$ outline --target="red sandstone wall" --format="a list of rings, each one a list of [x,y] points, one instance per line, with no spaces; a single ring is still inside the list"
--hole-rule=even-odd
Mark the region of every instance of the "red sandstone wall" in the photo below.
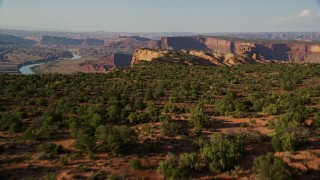
[[[160,47],[167,48],[171,47],[177,50],[183,49],[187,49],[212,50],[224,52],[229,53],[240,53],[241,46],[249,46],[254,47],[256,53],[268,60],[282,60],[299,63],[303,62],[307,59],[309,55],[316,56],[314,55],[320,53],[320,45],[298,44],[291,44],[269,43],[262,43],[258,44],[256,43],[238,42],[234,42],[220,39],[212,37],[163,37],[160,43]],[[200,45],[203,43],[204,47]]]

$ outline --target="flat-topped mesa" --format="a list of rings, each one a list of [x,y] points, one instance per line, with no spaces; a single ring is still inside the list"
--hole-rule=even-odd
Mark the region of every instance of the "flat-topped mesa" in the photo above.
[[[144,61],[154,61],[158,60],[163,61],[174,63],[179,63],[193,65],[219,66],[228,66],[242,64],[255,63],[259,62],[254,58],[258,56],[254,52],[254,48],[249,46],[241,46],[241,53],[237,54],[233,53],[224,53],[211,51],[193,50],[187,50],[175,51],[169,50],[141,49],[137,49],[134,54],[131,63],[132,66],[136,65]]]
[[[159,43],[158,43],[161,48],[166,49],[170,49],[179,50],[184,49],[188,50],[192,49],[203,50],[212,50],[220,52],[242,54],[245,47],[249,48],[253,48],[255,52],[255,59],[279,60],[297,63],[306,62],[320,62],[320,44],[296,43],[288,43],[282,42],[278,43],[268,42],[263,42],[259,43],[248,40],[237,40],[235,41],[216,37],[194,36],[192,37],[163,37]]]

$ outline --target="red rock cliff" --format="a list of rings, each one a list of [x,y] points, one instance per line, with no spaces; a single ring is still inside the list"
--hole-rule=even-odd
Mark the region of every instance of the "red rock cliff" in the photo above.
[[[196,36],[194,37],[163,37],[160,42],[159,46],[165,49],[169,49],[168,48],[176,50],[187,49],[211,50],[229,53],[241,53],[243,50],[243,48],[250,47],[254,48],[258,57],[262,59],[271,60],[283,60],[297,63],[306,62],[320,62],[320,45],[304,44],[266,43],[240,42],[242,41],[232,42],[234,41],[225,40],[214,37],[204,37]]]

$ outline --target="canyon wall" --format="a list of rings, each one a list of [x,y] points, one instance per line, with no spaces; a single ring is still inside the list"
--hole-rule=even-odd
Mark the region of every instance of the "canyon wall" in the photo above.
[[[164,49],[170,49],[179,50],[183,49],[212,50],[220,52],[231,53],[242,53],[243,49],[248,47],[252,47],[257,55],[257,59],[274,60],[281,60],[298,63],[305,62],[320,62],[320,45],[311,44],[283,43],[259,43],[240,41],[234,41],[226,40],[214,37],[208,37],[196,36],[194,37],[163,37],[159,43],[159,46]]]
[[[20,37],[14,36],[12,35],[0,34],[0,44],[4,44],[4,45],[8,44],[19,45],[33,45],[36,43],[33,41],[28,39],[24,39]]]
[[[252,48],[248,48],[242,51],[244,52],[238,54],[230,53],[224,53],[202,50],[182,50],[178,51],[174,50],[137,49],[133,56],[132,62],[132,66],[140,63],[146,61],[155,61],[155,59],[165,62],[192,65],[216,66],[230,66],[244,64],[267,63],[271,62],[266,60],[264,62],[260,61],[255,58],[255,53],[252,52]]]
[[[83,43],[83,45],[88,46],[103,46],[104,44],[104,40],[95,39],[91,38],[87,38]]]
[[[76,39],[63,37],[47,36],[43,36],[40,42],[41,45],[80,45],[85,41],[81,39]]]

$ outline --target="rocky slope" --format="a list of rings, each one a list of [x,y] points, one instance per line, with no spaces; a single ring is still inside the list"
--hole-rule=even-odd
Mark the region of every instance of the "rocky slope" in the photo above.
[[[257,58],[271,60],[281,60],[298,63],[305,62],[320,62],[318,58],[315,59],[311,57],[315,57],[320,56],[320,45],[316,44],[290,43],[279,43],[265,42],[259,43],[255,42],[251,42],[247,40],[239,40],[235,41],[213,37],[193,36],[195,37],[163,37],[159,43],[159,46],[164,49],[172,49],[176,50],[187,49],[208,50],[212,50],[227,53],[241,53],[244,47],[247,48],[254,48]]]
[[[212,51],[192,50],[182,50],[178,51],[166,50],[144,49],[137,49],[134,54],[131,63],[132,67],[133,66],[145,61],[163,61],[176,63],[180,63],[192,65],[197,65],[220,66],[226,66],[237,65],[241,64],[271,62],[266,60],[262,61],[258,59],[256,54],[254,48],[246,48],[248,49],[243,49],[237,53],[225,53]]]
[[[151,61],[157,58],[160,58],[165,56],[169,51],[161,51],[149,49],[137,49],[133,55],[132,62],[131,60],[131,65],[134,65],[140,63],[140,61]]]

